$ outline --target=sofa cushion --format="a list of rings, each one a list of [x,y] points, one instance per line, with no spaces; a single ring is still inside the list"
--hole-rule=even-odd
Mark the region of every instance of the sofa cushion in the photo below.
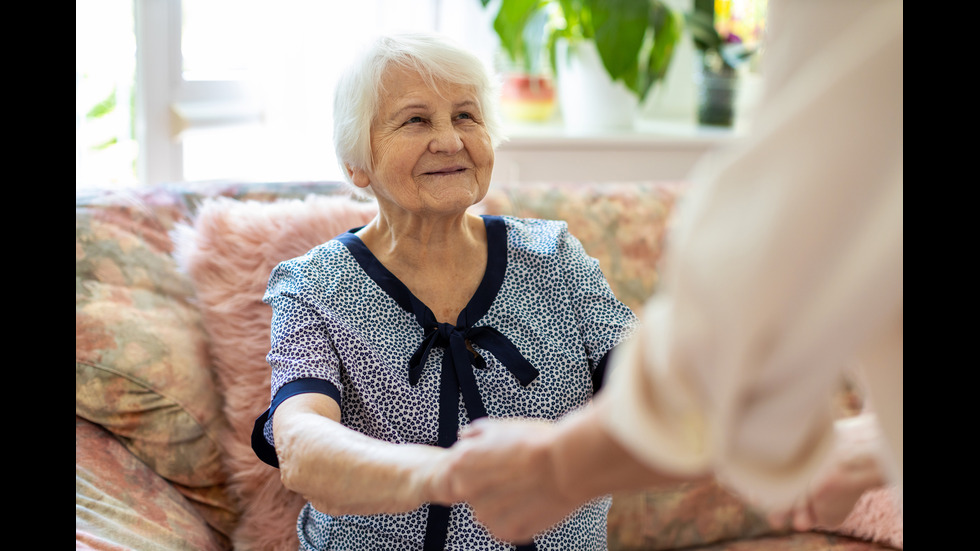
[[[210,348],[219,387],[225,398],[224,410],[232,430],[223,439],[226,466],[231,476],[229,488],[243,506],[242,518],[233,536],[236,549],[295,550],[298,545],[295,527],[299,511],[306,500],[282,487],[278,471],[260,461],[250,447],[250,435],[255,419],[269,406],[271,370],[265,360],[269,348],[271,309],[261,300],[275,264],[299,255],[347,230],[364,224],[374,216],[377,207],[342,196],[311,196],[303,200],[293,199],[274,202],[240,201],[225,197],[206,199],[199,206],[193,225],[180,225],[174,233],[175,253],[180,265],[193,283],[205,326],[210,336]]]
[[[84,549],[141,549],[151,551],[167,551],[172,550],[221,551],[229,548],[228,541],[213,530],[195,507],[170,484],[132,454],[110,433],[101,427],[76,416],[76,547]]]
[[[226,478],[220,459],[219,435],[225,428],[220,396],[212,378],[206,338],[188,279],[177,272],[167,231],[183,210],[176,204],[154,204],[153,194],[126,193],[107,194],[94,200],[76,201],[76,414],[111,431],[128,450],[190,498],[219,530],[230,531],[234,518],[234,503],[220,491]]]

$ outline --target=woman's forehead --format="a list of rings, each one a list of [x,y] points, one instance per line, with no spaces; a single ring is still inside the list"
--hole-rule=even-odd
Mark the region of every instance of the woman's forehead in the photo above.
[[[433,102],[449,102],[454,105],[463,104],[469,104],[478,105],[478,96],[474,86],[439,78],[428,79],[416,71],[404,68],[398,68],[386,73],[382,82],[380,107],[383,112],[393,109],[401,110],[407,106],[426,107],[431,107]]]

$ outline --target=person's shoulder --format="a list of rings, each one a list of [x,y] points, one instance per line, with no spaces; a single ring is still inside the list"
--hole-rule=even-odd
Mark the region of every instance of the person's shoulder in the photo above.
[[[290,279],[297,283],[317,281],[337,275],[343,271],[342,266],[350,256],[349,252],[344,244],[336,238],[315,246],[304,254],[280,261],[274,269],[271,280]]]
[[[568,226],[565,221],[533,218],[524,218],[505,216],[503,219],[507,227],[508,245],[510,249],[524,250],[540,254],[545,253],[552,254],[566,238],[568,234]]]
[[[335,238],[320,244],[316,245],[304,253],[281,261],[279,266],[289,266],[295,268],[301,268],[333,261],[338,254],[346,251],[346,247],[336,238]]]
[[[501,216],[505,223],[508,229],[508,233],[514,233],[532,236],[546,237],[551,236],[558,236],[568,232],[568,227],[567,222],[561,220],[557,220],[534,218],[525,218],[510,216]]]

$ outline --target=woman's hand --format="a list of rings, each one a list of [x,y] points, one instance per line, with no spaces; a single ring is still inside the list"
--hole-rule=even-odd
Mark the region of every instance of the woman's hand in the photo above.
[[[506,541],[524,542],[561,521],[579,506],[592,499],[620,490],[651,487],[681,480],[650,469],[638,461],[608,434],[593,407],[586,407],[556,423],[538,420],[503,419],[499,420],[480,419],[463,430],[460,441],[451,448],[452,458],[437,495],[438,502],[447,503],[464,501],[472,505],[477,519],[497,537]]]
[[[317,510],[330,515],[394,513],[408,512],[433,499],[437,476],[445,471],[449,455],[446,450],[430,446],[409,444],[391,444],[364,435],[340,425],[340,409],[334,399],[318,394],[303,394],[288,399],[277,408],[273,422],[282,481],[285,487],[304,496]]]
[[[532,536],[560,521],[584,501],[567,494],[558,479],[550,448],[555,430],[551,423],[534,420],[492,420],[480,419],[464,429],[460,440],[451,450],[453,455],[445,475],[441,481],[440,502],[447,503],[466,500],[474,510],[477,518],[497,537],[506,541],[521,542],[530,541]]]
[[[816,528],[834,529],[844,522],[861,496],[867,491],[885,485],[886,479],[880,461],[880,440],[872,414],[866,413],[855,417],[838,421],[835,427],[835,443],[826,463],[811,482],[806,495],[800,497],[797,502],[785,509],[769,513],[769,523],[776,527],[791,527],[797,530],[804,531]]]

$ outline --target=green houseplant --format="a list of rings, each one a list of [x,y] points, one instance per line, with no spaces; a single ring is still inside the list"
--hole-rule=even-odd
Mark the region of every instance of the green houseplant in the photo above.
[[[640,102],[644,101],[655,84],[664,78],[683,28],[683,16],[659,0],[502,0],[493,25],[502,47],[513,63],[531,72],[541,71],[543,59],[555,70],[560,61],[558,44],[562,39],[571,45],[585,41],[593,42],[604,67],[612,82],[621,82]],[[485,8],[492,0],[481,0]]]
[[[751,58],[756,53],[756,47],[754,43],[748,43],[734,31],[720,31],[715,16],[714,0],[695,0],[693,11],[686,15],[685,21],[686,27],[691,35],[695,45],[702,57],[702,64],[705,69],[720,74],[734,74],[738,67]]]
[[[665,77],[683,29],[683,16],[661,0],[481,0],[485,8],[491,3],[500,5],[492,25],[511,67],[520,67],[534,82],[537,78],[546,83],[552,75],[557,79],[557,94],[565,127],[569,132],[580,133],[627,129],[634,125],[638,106],[644,102],[655,85]],[[514,89],[505,81],[505,98]]]
[[[550,15],[541,0],[504,0],[492,25],[501,42],[501,54],[498,59],[499,69],[503,74],[501,105],[507,117],[519,121],[545,121],[551,119],[555,109],[556,93],[551,71],[547,70],[546,37]],[[485,9],[492,0],[481,0]]]

